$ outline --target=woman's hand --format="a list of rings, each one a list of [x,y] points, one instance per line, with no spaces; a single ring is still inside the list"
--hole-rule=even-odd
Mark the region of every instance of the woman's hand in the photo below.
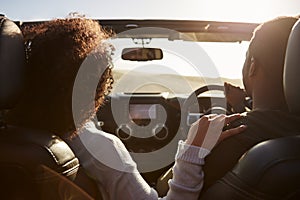
[[[227,124],[241,117],[240,114],[236,114],[227,116],[225,115],[220,115],[212,114],[210,115],[206,115],[202,117],[196,122],[191,125],[186,141],[186,144],[188,144],[201,147],[211,151],[216,144],[226,138],[244,131],[246,127],[245,125],[242,125],[238,127],[224,131],[222,131],[223,127]]]

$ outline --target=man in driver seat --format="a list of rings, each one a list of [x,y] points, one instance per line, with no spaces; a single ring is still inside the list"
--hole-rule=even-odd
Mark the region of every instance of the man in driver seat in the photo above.
[[[227,101],[236,112],[244,112],[246,94],[252,99],[252,110],[244,114],[245,116],[229,124],[224,129],[238,126],[242,124],[247,125],[248,128],[242,133],[227,139],[218,144],[205,159],[205,164],[203,168],[205,176],[204,179],[204,187],[201,193],[202,195],[213,184],[220,179],[236,165],[241,156],[253,146],[263,141],[275,138],[299,134],[300,126],[300,117],[290,114],[285,100],[283,88],[283,71],[286,49],[289,35],[292,28],[298,18],[294,17],[280,17],[264,23],[257,27],[250,42],[243,68],[243,81],[246,92],[225,82],[225,93]],[[165,184],[165,179],[172,177],[170,169],[158,183],[161,187],[160,193],[162,194],[166,191]]]
[[[299,130],[300,117],[291,115],[288,110],[284,95],[283,84],[283,73],[285,54],[289,35],[292,28],[297,19],[293,17],[280,17],[262,24],[255,29],[254,34],[250,42],[242,72],[244,85],[247,95],[252,98],[252,111],[245,113],[245,117],[237,120],[229,126],[236,126],[242,124],[248,125],[248,129],[243,133],[230,138],[224,141],[217,146],[206,159],[206,163],[204,167],[205,178],[204,185],[204,191],[217,180],[223,177],[229,171],[233,168],[243,154],[253,146],[262,141],[270,139],[292,135],[296,135]],[[226,97],[229,104],[236,104],[231,107],[239,109],[241,107],[233,96],[237,93],[238,88],[225,84]],[[240,95],[240,99],[242,99],[243,95]]]

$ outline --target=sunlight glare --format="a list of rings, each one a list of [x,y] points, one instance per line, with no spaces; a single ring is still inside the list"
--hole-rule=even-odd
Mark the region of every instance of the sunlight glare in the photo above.
[[[228,21],[253,22],[263,22],[282,15],[296,15],[300,14],[299,10],[300,8],[300,1],[294,0],[288,0],[290,1],[282,0],[249,0],[245,1],[235,0],[225,0],[227,1],[219,0],[201,0],[201,12],[199,12],[198,17],[204,17],[209,20]]]

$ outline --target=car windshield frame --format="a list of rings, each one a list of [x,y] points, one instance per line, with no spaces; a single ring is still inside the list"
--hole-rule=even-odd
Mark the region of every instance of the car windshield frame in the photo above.
[[[117,20],[95,19],[100,23],[103,28],[109,32],[113,32],[110,42],[114,40],[128,40],[129,47],[136,47],[142,45],[132,43],[133,38],[140,39],[147,38],[152,40],[147,47],[151,47],[155,40],[164,40],[173,45],[166,51],[162,48],[165,55],[171,54],[183,58],[183,62],[190,64],[197,71],[192,75],[183,74],[176,69],[172,69],[172,64],[167,64],[167,69],[171,69],[171,73],[163,73],[159,76],[160,72],[159,66],[166,65],[160,61],[141,62],[131,61],[127,61],[127,71],[121,67],[125,62],[115,62],[120,61],[121,56],[119,52],[113,54],[118,57],[113,59],[114,63],[114,77],[115,81],[112,93],[146,93],[169,92],[175,94],[188,94],[197,88],[201,85],[214,84],[222,84],[226,81],[237,85],[242,86],[241,76],[240,75],[230,79],[219,74],[218,70],[221,71],[215,66],[214,62],[220,62],[220,58],[214,58],[213,62],[211,58],[216,54],[214,51],[203,48],[201,44],[205,44],[205,46],[222,44],[229,45],[244,46],[238,55],[227,56],[227,61],[239,59],[239,64],[235,64],[238,70],[231,69],[240,74],[242,64],[247,47],[247,43],[251,38],[253,30],[260,24],[254,23],[226,22],[210,21],[184,20]],[[197,68],[206,66],[206,64],[193,63],[193,57],[199,57],[198,52],[202,52],[202,55],[212,67],[207,67],[209,71]],[[176,90],[181,87],[173,87],[170,91],[170,86],[163,80],[174,80],[173,86],[179,83],[182,85],[188,85],[188,87]],[[177,52],[186,44],[192,45],[192,49],[187,49],[188,55],[183,55]],[[15,21],[22,27],[35,25],[44,21],[28,22]],[[124,47],[113,44],[117,51],[121,51]],[[140,66],[144,70],[137,70],[136,65]],[[148,77],[160,76],[153,80]],[[152,46],[156,48],[161,48],[158,42],[158,46]],[[125,87],[129,83],[133,85],[129,87]],[[225,54],[230,51],[224,50]],[[148,80],[147,84],[142,81]],[[127,82],[120,82],[121,79]],[[146,75],[140,74],[141,71]],[[127,78],[123,79],[125,74]],[[152,64],[156,65],[149,67]],[[133,68],[128,68],[129,65]],[[184,68],[179,71],[184,71]],[[231,65],[227,63],[227,66]]]

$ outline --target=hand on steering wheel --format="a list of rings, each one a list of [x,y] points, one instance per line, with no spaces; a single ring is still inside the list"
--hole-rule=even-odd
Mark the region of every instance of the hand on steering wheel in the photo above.
[[[199,103],[198,102],[197,97],[201,94],[208,91],[222,91],[224,94],[225,89],[224,86],[220,85],[208,85],[201,87],[192,92],[185,101],[183,105],[183,110],[184,112],[188,112],[188,110],[191,105]],[[223,105],[214,106],[210,105],[210,108],[203,114],[230,114],[230,109],[227,107],[231,105],[227,105],[226,103],[226,99],[223,100],[225,101],[221,104]]]
[[[247,95],[246,94],[245,90],[241,89],[240,87],[234,86],[230,84],[225,82],[224,85],[225,91],[224,93],[227,101],[229,105],[231,105],[232,108],[234,112],[239,113],[241,113],[245,111],[245,100]]]

